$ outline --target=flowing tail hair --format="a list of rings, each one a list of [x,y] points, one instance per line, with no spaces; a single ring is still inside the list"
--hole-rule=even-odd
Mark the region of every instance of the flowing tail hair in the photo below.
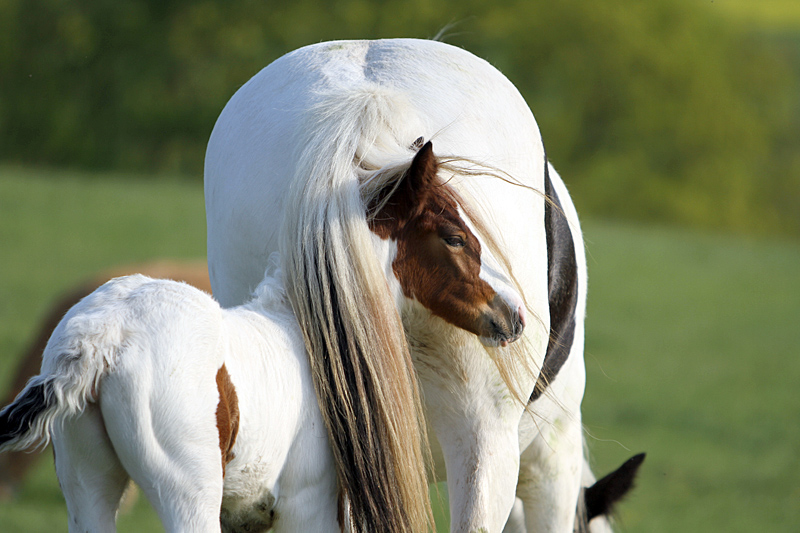
[[[49,428],[58,413],[57,402],[53,387],[53,381],[37,376],[31,380],[24,390],[19,394],[12,404],[5,407],[0,413],[0,452],[21,450],[46,444],[49,437]]]
[[[99,365],[91,364],[96,361],[82,361],[84,354],[59,353],[57,357],[57,371],[53,374],[41,374],[32,378],[12,403],[0,411],[0,452],[22,450],[43,447],[49,443],[51,427],[55,422],[78,414],[84,410],[87,403],[93,399],[97,381],[103,369],[102,359]],[[91,369],[92,376],[83,374],[76,366],[83,367],[88,362],[96,368]]]
[[[398,124],[410,124],[396,95],[367,82],[361,91],[344,90],[321,96],[307,117],[306,136],[298,145],[297,164],[280,248],[288,295],[305,338],[320,408],[325,419],[342,487],[349,499],[353,526],[356,531],[426,532],[433,524],[426,477],[427,438],[416,376],[405,339],[402,323],[389,289],[384,268],[376,255],[360,188],[364,179],[387,167],[408,167],[414,154],[410,146],[419,134],[397,131]]]
[[[83,412],[87,404],[96,398],[100,379],[117,351],[124,317],[116,316],[114,321],[109,321],[109,315],[105,312],[99,320],[92,310],[103,301],[110,292],[107,284],[82,300],[69,311],[55,329],[44,351],[41,374],[33,377],[12,403],[0,410],[0,452],[46,447],[50,440],[50,431],[54,423]],[[131,276],[123,283],[117,283],[116,288],[126,290],[137,285],[146,278],[142,276]]]

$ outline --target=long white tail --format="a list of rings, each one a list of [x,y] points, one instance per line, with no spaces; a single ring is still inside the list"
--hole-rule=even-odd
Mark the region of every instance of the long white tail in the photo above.
[[[359,181],[372,170],[397,167],[400,161],[410,162],[414,152],[409,148],[419,134],[417,129],[400,138],[387,125],[404,123],[395,119],[402,111],[398,96],[367,82],[359,91],[344,87],[320,97],[320,102],[309,115],[308,138],[303,141],[289,203],[293,207],[284,223],[283,270],[288,280],[288,296],[304,335],[319,403],[327,428],[342,486],[350,501],[354,530],[399,533],[426,531],[432,522],[423,447],[425,426],[415,373],[406,344],[402,323],[375,251]]]
[[[115,280],[101,287],[70,309],[55,329],[44,352],[41,373],[33,378],[11,404],[0,410],[0,452],[25,449],[49,444],[50,429],[55,422],[82,412],[88,403],[95,400],[100,379],[120,350],[126,314],[125,307],[120,304],[124,297],[147,281],[146,277],[137,275]]]

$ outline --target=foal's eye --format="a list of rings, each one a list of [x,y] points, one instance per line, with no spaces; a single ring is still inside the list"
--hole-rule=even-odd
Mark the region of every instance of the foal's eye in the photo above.
[[[463,237],[459,236],[450,236],[448,237],[444,237],[443,239],[446,244],[451,247],[457,248],[461,248],[465,246],[465,241]]]

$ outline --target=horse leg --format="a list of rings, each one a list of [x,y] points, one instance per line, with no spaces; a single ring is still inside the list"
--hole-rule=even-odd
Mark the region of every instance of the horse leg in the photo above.
[[[566,414],[543,427],[542,431],[522,453],[517,493],[524,505],[526,529],[528,533],[561,532],[573,532],[584,464],[582,430],[579,414]]]
[[[328,479],[320,479],[318,483],[305,486],[299,491],[289,490],[294,493],[287,497],[286,492],[288,487],[282,484],[280,497],[275,507],[275,521],[271,529],[272,533],[284,533],[305,531],[319,533],[336,533],[341,531],[339,521],[345,518],[339,515],[339,508],[337,496],[337,484],[335,476],[326,476]],[[330,472],[334,472],[332,464]]]
[[[81,415],[53,426],[53,444],[57,476],[66,501],[69,515],[69,531],[83,533],[115,531],[115,519],[120,500],[127,485],[129,477],[119,460],[105,430],[98,406],[90,403]]]
[[[526,533],[525,523],[524,508],[522,501],[518,498],[516,498],[515,503],[510,514],[507,522],[503,530],[503,533]]]
[[[612,533],[611,524],[606,516],[596,516],[588,525],[588,529],[581,525],[581,519],[582,513],[585,513],[585,506],[580,500],[577,507],[578,517],[574,531],[577,533]],[[523,504],[521,499],[517,499],[504,529],[502,533],[527,533],[525,522],[525,513]],[[587,459],[584,459],[582,478],[582,486],[585,487],[591,486],[596,480],[592,473]]]
[[[215,416],[218,397],[213,377],[209,377],[206,384],[188,377],[181,382],[185,390],[161,395],[158,403],[152,403],[151,394],[146,384],[149,376],[143,376],[137,381],[126,375],[129,369],[120,367],[105,377],[101,391],[101,403],[106,429],[122,464],[153,506],[167,532],[204,533],[219,533],[223,482],[222,459]],[[169,390],[164,387],[155,386],[157,390]]]
[[[461,420],[456,427],[451,426],[447,432],[437,431],[445,461],[450,502],[451,532],[463,532],[484,531],[488,533],[502,531],[515,502],[514,492],[519,465],[519,451],[516,433],[508,428],[497,427],[485,420]],[[434,429],[437,424],[432,422]]]
[[[346,503],[341,497],[335,464],[320,412],[314,406],[294,440],[288,444],[289,450],[278,484],[280,492],[275,507],[275,518],[272,533],[298,532],[303,531],[319,533],[336,533],[350,530],[342,525],[348,514]],[[303,386],[302,396],[314,404],[313,385],[309,379]],[[289,437],[274,435],[274,439]]]
[[[463,348],[454,350],[437,346],[437,352],[427,353],[424,346],[436,346],[436,342],[426,339],[411,339],[426,406],[427,419],[438,446],[432,445],[441,456],[434,459],[444,462],[450,501],[451,532],[484,531],[488,533],[501,532],[514,504],[519,464],[519,445],[518,428],[522,407],[510,397],[493,363],[482,348],[471,349],[463,342],[452,342],[451,346]]]

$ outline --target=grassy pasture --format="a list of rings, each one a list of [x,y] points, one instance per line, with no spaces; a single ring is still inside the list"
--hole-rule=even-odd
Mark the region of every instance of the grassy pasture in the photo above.
[[[800,395],[796,391],[800,376],[800,326],[800,243],[793,241],[758,241],[665,228],[640,228],[628,224],[588,221],[584,223],[589,253],[590,291],[587,331],[587,391],[583,415],[597,472],[605,473],[637,451],[649,452],[637,490],[621,508],[621,532],[736,531],[795,531],[800,521],[800,462],[796,459],[800,434]],[[205,246],[202,186],[173,179],[131,180],[0,166],[0,387],[7,383],[19,353],[54,295],[101,268],[159,257],[203,257]],[[0,530],[11,532],[66,531],[66,511],[54,474],[50,456],[37,466],[15,502],[0,503]],[[131,513],[121,517],[120,531],[161,531],[156,516],[142,498]]]

